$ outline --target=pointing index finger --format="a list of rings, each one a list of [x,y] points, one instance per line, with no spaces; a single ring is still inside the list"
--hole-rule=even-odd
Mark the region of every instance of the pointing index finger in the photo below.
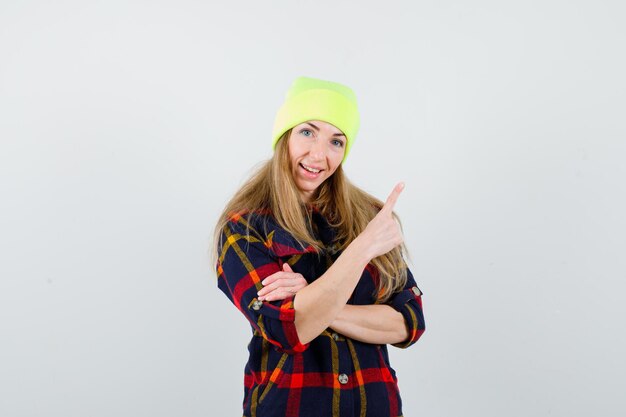
[[[392,212],[400,194],[404,188],[405,186],[404,182],[401,182],[397,184],[391,192],[386,201],[381,211],[384,210],[390,212]]]

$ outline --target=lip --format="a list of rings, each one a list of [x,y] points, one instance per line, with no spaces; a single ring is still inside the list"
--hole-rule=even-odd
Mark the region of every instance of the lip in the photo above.
[[[308,171],[309,170],[304,169],[302,165],[300,164],[298,164],[298,169],[305,178],[312,179],[316,179],[322,174],[323,170],[317,173],[313,173]],[[318,168],[313,168],[316,169]]]
[[[306,164],[301,163],[299,164],[305,165],[310,168],[318,170],[323,171],[323,168],[317,166]]]

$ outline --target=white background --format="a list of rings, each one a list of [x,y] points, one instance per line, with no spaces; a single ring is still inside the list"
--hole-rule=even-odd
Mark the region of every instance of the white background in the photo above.
[[[383,200],[401,179],[408,184],[397,204],[418,284],[423,291],[427,330],[420,342],[406,350],[389,348],[404,400],[405,416],[622,416],[626,414],[624,306],[626,230],[626,126],[625,3],[618,1],[411,1],[382,3],[378,1],[14,1],[0,1],[0,414],[4,417],[186,417],[242,415],[243,371],[250,332],[247,322],[218,289],[208,255],[212,229],[226,201],[260,161],[269,158],[273,119],[293,78],[302,75],[342,82],[355,89],[361,113],[361,129],[345,165],[350,180]]]

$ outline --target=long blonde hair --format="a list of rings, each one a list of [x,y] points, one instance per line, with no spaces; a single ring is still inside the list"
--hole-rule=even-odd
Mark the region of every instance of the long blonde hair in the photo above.
[[[313,237],[310,226],[311,222],[310,213],[301,199],[292,174],[292,164],[289,156],[288,141],[292,128],[282,135],[277,144],[272,158],[265,162],[243,185],[226,205],[218,220],[214,233],[212,260],[214,265],[219,256],[220,240],[224,228],[234,213],[269,211],[277,223],[304,246],[310,245],[319,253],[324,247],[322,243]],[[333,175],[321,184],[309,204],[316,206],[336,232],[336,241],[340,250],[345,249],[365,228],[369,222],[383,206],[383,202],[352,184],[343,172],[340,164]],[[373,274],[378,286],[375,296],[377,304],[388,301],[391,295],[405,286],[407,278],[406,265],[402,253],[408,254],[406,247],[403,243],[386,254],[376,257],[370,262],[375,268]],[[394,218],[399,222],[398,216],[394,213]]]

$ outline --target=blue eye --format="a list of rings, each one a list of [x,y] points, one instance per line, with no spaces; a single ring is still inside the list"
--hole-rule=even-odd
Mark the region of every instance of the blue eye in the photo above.
[[[312,133],[311,130],[307,129],[304,129],[300,130],[301,135],[303,132],[307,132]],[[310,135],[304,135],[308,137]]]
[[[342,147],[344,146],[343,142],[340,140],[336,139],[332,141],[335,146]]]

